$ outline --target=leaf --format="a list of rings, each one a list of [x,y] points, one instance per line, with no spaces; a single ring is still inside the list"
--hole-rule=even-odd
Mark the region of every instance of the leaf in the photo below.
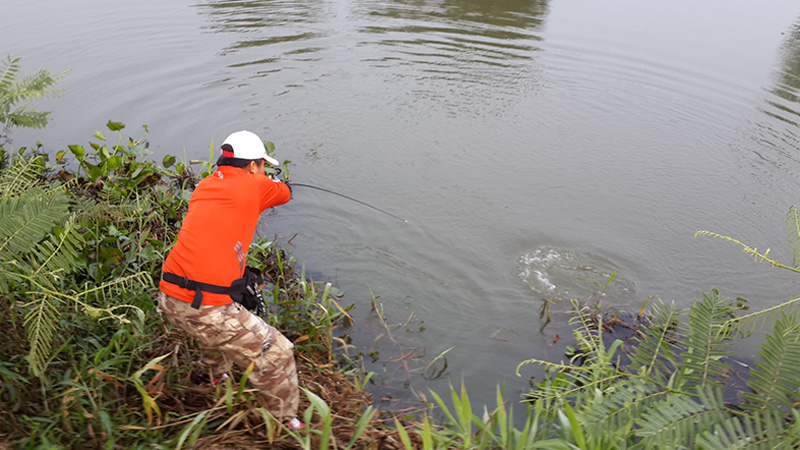
[[[266,141],[268,142],[264,142],[265,149],[268,155],[273,155],[276,149],[276,147],[274,143],[270,141]]]
[[[32,298],[32,300],[24,306],[32,309],[26,314],[24,323],[28,340],[30,344],[30,348],[28,356],[28,363],[32,374],[41,378],[44,374],[45,364],[49,357],[53,336],[56,328],[59,311],[57,307],[57,299],[53,297],[44,295]]]
[[[125,125],[120,122],[113,122],[110,119],[106,125],[111,131],[119,131],[125,128]]]
[[[576,277],[577,280],[582,281],[590,282],[599,287],[601,286],[599,282],[595,280],[589,278],[581,277]]]
[[[461,390],[460,408],[456,410],[463,428],[466,434],[471,434],[472,429],[471,425],[473,416],[472,412],[471,403],[464,383],[462,379]]]
[[[761,328],[768,323],[774,323],[781,314],[785,313],[789,313],[800,307],[800,297],[796,297],[787,301],[771,307],[727,320],[720,329],[720,332],[724,332],[729,334],[740,333],[750,333],[757,328]]]
[[[658,402],[650,406],[636,422],[638,426],[635,434],[640,437],[644,448],[695,448],[695,439],[705,431],[712,429],[714,425],[722,422],[728,418],[730,414],[722,398],[722,389],[716,386],[712,386],[700,390],[699,397],[676,392],[671,392]]]
[[[45,165],[44,160],[41,156],[37,156],[27,161],[21,160],[6,168],[0,177],[0,199],[7,199],[18,196],[33,188],[38,183]]]
[[[632,378],[615,384],[599,401],[592,402],[581,415],[586,428],[586,434],[590,440],[599,436],[608,436],[611,430],[629,430],[635,422],[639,421],[643,413],[651,409],[654,405],[670,393],[661,387],[642,379]]]
[[[183,202],[188,204],[191,198],[193,192],[187,189],[182,189],[180,192],[179,196],[182,201],[183,199]]]
[[[686,313],[684,309],[677,309],[672,305],[666,305],[659,297],[659,302],[653,304],[650,315],[651,317],[645,326],[641,327],[644,335],[640,338],[632,356],[632,368],[641,375],[650,377],[655,381],[664,381],[672,375],[677,365],[677,344],[685,339],[685,329],[682,325],[681,316]]]
[[[366,430],[367,427],[371,424],[373,419],[378,412],[374,410],[372,405],[369,405],[364,412],[355,423],[354,431],[348,444],[345,450],[350,450],[356,443]]]
[[[586,449],[586,442],[582,428],[577,418],[575,413],[569,404],[570,403],[565,403],[566,416],[570,424],[572,431],[572,435],[574,439],[577,446],[582,449]]]
[[[550,439],[534,442],[530,447],[526,447],[526,449],[536,449],[559,450],[572,450],[576,447],[567,442],[562,439]]]
[[[752,415],[732,416],[723,422],[717,425],[713,431],[707,431],[698,437],[697,442],[699,448],[710,450],[768,449],[797,449],[798,435],[792,430],[787,433],[783,422],[786,415],[774,410],[769,410]]]
[[[787,234],[790,245],[793,251],[793,268],[800,268],[800,216],[798,213],[798,209],[796,205],[792,205],[787,214]]]
[[[727,299],[721,298],[717,290],[713,289],[710,294],[703,293],[703,299],[694,303],[689,318],[688,348],[682,355],[684,359],[680,373],[680,383],[688,383],[694,389],[702,389],[709,383],[721,377],[730,370],[730,366],[721,358],[734,354],[727,349],[732,345],[726,332],[719,333],[726,320],[730,317],[734,310],[732,303]]]
[[[86,165],[89,170],[89,177],[94,181],[101,177],[105,174],[105,171],[100,167],[99,166],[84,162],[85,166]]]
[[[277,427],[280,422],[268,411],[264,407],[259,407],[255,410],[260,414],[264,421],[264,424],[267,436],[267,441],[271,446],[274,442],[275,438],[275,434]]]
[[[744,252],[752,256],[756,262],[766,262],[774,267],[778,267],[800,273],[800,268],[785,265],[769,257],[770,251],[769,247],[765,252],[760,252],[755,248],[753,248],[733,238],[716,233],[704,230],[702,230],[695,233],[695,237],[702,236],[708,236],[732,242],[741,246]]]
[[[50,95],[58,94],[58,91],[51,88],[61,76],[54,76],[44,69],[38,70],[35,74],[24,77],[19,76],[20,64],[19,66],[20,57],[12,60],[10,55],[2,66],[0,77],[0,123],[9,126],[18,126],[36,128],[41,128],[47,125],[49,112],[28,109],[27,101],[41,98]]]
[[[233,410],[233,394],[232,381],[230,377],[227,377],[224,382],[225,396],[225,401],[227,409],[229,414],[232,414]]]
[[[604,292],[607,289],[612,280],[616,277],[617,273],[617,270],[615,270],[612,274],[606,281],[604,288]]]
[[[242,375],[240,379],[237,393],[235,399],[237,403],[241,398],[246,385],[246,383],[253,370],[255,366],[255,361],[251,361],[251,362],[246,370]]]
[[[766,336],[759,353],[760,360],[756,362],[756,368],[750,371],[751,377],[746,384],[753,390],[752,394],[748,392],[742,394],[746,402],[742,407],[747,410],[764,410],[781,406],[792,409],[798,395],[798,379],[800,379],[800,324],[795,313],[791,315],[782,315],[775,324],[772,334]]]
[[[430,392],[433,397],[440,408],[445,414],[451,423],[455,424],[457,423],[455,418],[450,411],[446,404],[437,393],[431,390]]]
[[[86,153],[86,151],[83,146],[79,145],[68,145],[69,150],[73,153],[78,161],[81,162],[83,161]]]
[[[400,437],[401,441],[403,445],[406,450],[415,450],[412,444],[408,433],[406,429],[402,425],[396,417],[395,419],[395,423],[397,431]]]
[[[3,63],[4,67],[0,76],[0,92],[6,92],[10,91],[20,69],[20,64],[21,58],[11,59],[10,55],[7,56],[7,61]]]
[[[180,450],[186,442],[187,446],[191,446],[195,443],[203,429],[208,419],[207,416],[211,410],[205,410],[200,413],[194,420],[181,431],[175,447],[176,450]]]
[[[110,171],[114,171],[118,169],[122,163],[122,156],[120,155],[116,155],[112,157],[107,160],[106,164],[106,168]]]
[[[149,427],[153,425],[153,421],[154,411],[158,418],[160,423],[161,419],[161,411],[156,401],[146,390],[142,381],[138,378],[132,378],[132,382],[142,398],[142,404],[147,418],[147,422]]]
[[[1,259],[11,260],[20,258],[25,255],[30,255],[31,251],[46,237],[51,234],[55,225],[64,223],[68,216],[67,199],[62,190],[50,191],[37,186],[14,198],[0,200],[0,251]]]
[[[175,162],[176,161],[176,157],[171,155],[165,155],[163,159],[162,164],[164,168],[168,168],[172,166]]]
[[[102,141],[106,141],[107,139],[104,134],[100,131],[96,131],[96,132],[94,135],[94,137]]]
[[[160,362],[165,358],[173,354],[170,352],[152,359],[144,366],[135,372],[132,377],[139,379],[147,371],[152,369],[159,370],[163,370],[159,368],[160,366]]]
[[[434,449],[432,427],[431,420],[426,416],[423,423],[421,435],[423,444],[423,450],[430,450]]]
[[[323,422],[323,428],[318,447],[321,450],[328,450],[329,446],[329,441],[331,437],[332,415],[332,411],[329,405],[321,398],[309,390],[304,388],[303,389],[309,401]]]

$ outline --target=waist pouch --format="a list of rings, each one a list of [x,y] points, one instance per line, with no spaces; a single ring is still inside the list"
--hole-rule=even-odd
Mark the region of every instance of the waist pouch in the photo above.
[[[222,294],[228,294],[233,300],[251,311],[255,310],[260,313],[264,313],[264,306],[262,292],[262,288],[264,283],[262,273],[257,269],[247,266],[243,277],[233,281],[231,286],[221,286],[200,282],[169,272],[163,272],[163,280],[170,283],[195,292],[191,307],[198,310],[201,305],[203,298],[203,292]]]

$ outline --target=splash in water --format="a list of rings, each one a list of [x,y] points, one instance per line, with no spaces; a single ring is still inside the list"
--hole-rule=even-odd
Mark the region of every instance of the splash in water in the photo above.
[[[552,300],[566,300],[570,298],[585,300],[601,297],[604,302],[618,305],[627,304],[633,295],[634,284],[624,276],[615,264],[599,256],[568,249],[551,247],[539,247],[522,254],[519,259],[519,276],[530,289],[545,299]],[[616,270],[617,273],[606,288],[606,283]]]

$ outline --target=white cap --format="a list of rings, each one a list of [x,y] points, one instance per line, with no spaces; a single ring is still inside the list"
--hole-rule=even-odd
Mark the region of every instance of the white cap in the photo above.
[[[223,156],[249,160],[263,159],[273,165],[278,166],[279,162],[275,159],[267,155],[264,143],[255,133],[246,130],[242,130],[229,134],[221,146],[230,146],[230,149],[222,148]]]

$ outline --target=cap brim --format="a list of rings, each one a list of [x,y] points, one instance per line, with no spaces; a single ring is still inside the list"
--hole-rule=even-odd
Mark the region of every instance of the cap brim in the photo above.
[[[268,162],[274,166],[277,166],[281,164],[276,159],[271,157],[267,155],[265,155],[264,158],[264,160]]]

